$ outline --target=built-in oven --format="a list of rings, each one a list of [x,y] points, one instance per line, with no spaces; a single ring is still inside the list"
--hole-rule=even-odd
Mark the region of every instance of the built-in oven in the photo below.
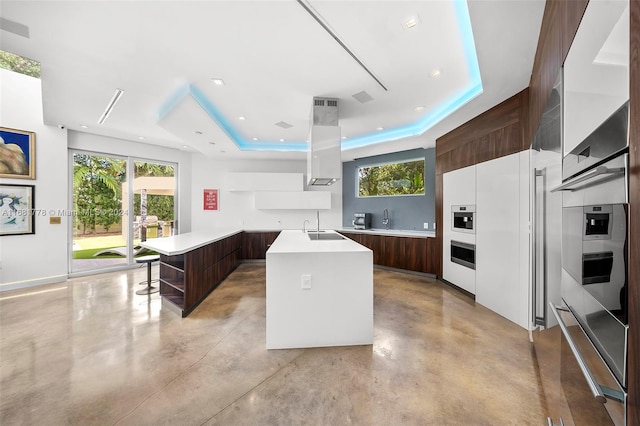
[[[451,256],[451,262],[464,266],[471,269],[475,269],[475,261],[476,257],[475,250],[475,244],[468,243],[452,240],[450,248]]]
[[[561,329],[560,364],[560,375],[561,383],[574,425],[626,425],[626,399],[625,392],[589,339],[573,313],[565,308],[558,308],[550,303],[550,310],[556,319]]]
[[[475,233],[474,223],[475,211],[475,205],[455,205],[451,207],[452,211],[451,213],[452,217],[451,223],[452,225],[452,231],[455,231],[471,233]]]
[[[591,399],[594,412],[606,412],[611,419],[607,424],[624,425],[627,378],[628,288],[628,153],[622,153],[568,180],[555,190],[563,190],[562,239],[562,299],[566,313],[558,318],[567,340],[584,340],[590,344],[575,344],[572,351],[578,363],[591,365],[588,369],[580,368],[588,384],[594,382],[592,393],[596,396]],[[584,379],[577,379],[568,373],[572,368],[563,357],[562,374],[562,384],[570,388],[572,383],[584,383]],[[574,417],[583,415],[587,408],[581,407],[583,413],[573,412]],[[601,370],[602,374],[594,373],[590,379],[588,371]],[[565,389],[565,395],[576,393]]]

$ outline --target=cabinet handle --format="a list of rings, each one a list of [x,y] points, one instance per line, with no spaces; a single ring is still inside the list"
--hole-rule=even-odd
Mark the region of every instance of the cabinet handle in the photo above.
[[[545,190],[546,168],[532,170],[532,188],[533,192],[532,203],[532,215],[531,228],[532,242],[531,246],[532,254],[532,280],[533,284],[532,305],[532,329],[539,325],[545,327],[547,326],[547,311],[543,301],[540,307],[539,300],[545,300],[547,291],[546,286],[546,255],[544,252],[539,256],[538,249],[539,245],[543,247],[544,236],[546,224],[546,201],[542,193],[542,199],[538,201],[538,177],[542,178],[543,191]],[[540,263],[542,266],[542,276],[539,275],[538,271]],[[538,209],[542,210],[540,217],[538,214]],[[541,237],[537,234],[540,232],[544,235]]]
[[[595,378],[586,364],[575,343],[569,333],[565,324],[561,318],[557,307],[551,302],[549,302],[550,308],[560,327],[562,332],[565,337],[574,356],[584,376],[595,399],[602,404],[606,403],[606,398]]]

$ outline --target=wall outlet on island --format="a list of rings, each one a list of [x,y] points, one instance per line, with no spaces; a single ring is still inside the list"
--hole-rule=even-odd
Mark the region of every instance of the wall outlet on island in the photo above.
[[[427,222],[426,221],[423,225],[424,229],[429,229],[429,223]]]
[[[309,274],[303,274],[302,277],[301,281],[301,285],[302,289],[311,289],[312,287],[312,283],[311,278],[313,277]]]

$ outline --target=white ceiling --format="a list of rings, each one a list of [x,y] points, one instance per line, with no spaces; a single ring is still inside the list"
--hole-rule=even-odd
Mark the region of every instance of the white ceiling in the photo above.
[[[307,140],[312,99],[315,95],[339,98],[341,134],[354,140],[413,125],[467,89],[473,83],[469,57],[464,51],[464,21],[451,1],[332,1],[310,0],[308,4],[387,88],[386,92],[295,0],[281,1],[41,1],[1,1],[1,18],[28,26],[29,38],[5,30],[0,33],[0,48],[42,62],[44,118],[46,124],[63,124],[70,129],[199,152],[213,158],[306,158],[303,152],[261,151],[241,151],[229,136],[229,128],[236,137],[252,144],[274,143],[282,146]],[[343,160],[421,147],[434,147],[435,139],[528,86],[544,7],[544,0],[468,0],[468,9],[483,92],[417,137],[408,137],[343,151]],[[117,87],[125,92],[104,125],[96,124]],[[374,100],[361,104],[351,96],[365,90]],[[417,16],[420,24],[409,30],[403,24],[410,16]],[[283,129],[274,124],[283,120],[294,127]],[[223,78],[225,86],[214,86],[212,78]],[[226,120],[226,131],[213,120]],[[440,76],[431,77],[433,70],[440,70]]]

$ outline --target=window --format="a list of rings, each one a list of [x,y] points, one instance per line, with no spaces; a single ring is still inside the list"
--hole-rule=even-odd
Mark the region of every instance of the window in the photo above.
[[[424,195],[424,175],[425,163],[424,159],[415,159],[401,162],[378,165],[366,166],[358,168],[358,197],[392,196],[405,195]]]
[[[73,246],[70,262],[72,274],[94,270],[126,267],[135,264],[134,258],[150,253],[139,244],[149,238],[160,238],[174,235],[177,216],[177,164],[156,162],[138,159],[80,151],[72,151],[73,198],[69,213],[73,218],[72,234]]]
[[[8,52],[0,50],[0,68],[2,68],[33,77],[40,78],[41,68],[40,63],[36,61]]]

